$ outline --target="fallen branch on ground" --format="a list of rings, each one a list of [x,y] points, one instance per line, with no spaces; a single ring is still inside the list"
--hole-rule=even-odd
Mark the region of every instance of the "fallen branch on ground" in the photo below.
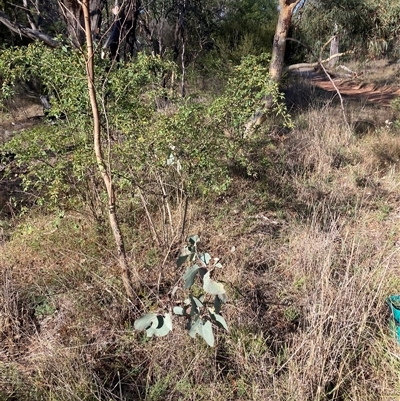
[[[329,57],[330,58],[324,59],[324,60],[311,63],[302,63],[294,64],[289,66],[284,70],[286,71],[284,72],[291,71],[302,68],[318,68],[322,64],[328,63],[330,61],[336,58],[353,53],[353,51],[348,51],[346,52],[338,53]]]

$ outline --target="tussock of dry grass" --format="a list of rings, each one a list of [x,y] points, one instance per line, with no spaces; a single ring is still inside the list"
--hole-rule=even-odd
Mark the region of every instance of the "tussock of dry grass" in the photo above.
[[[288,399],[291,394],[297,394],[298,399],[321,399],[329,395],[332,399],[376,399],[376,395],[382,391],[391,394],[391,387],[395,381],[395,377],[384,383],[380,377],[380,366],[371,367],[368,355],[376,357],[373,352],[378,348],[384,354],[381,337],[384,336],[386,315],[384,301],[392,284],[390,279],[397,280],[398,271],[391,266],[396,260],[395,253],[383,261],[384,249],[370,249],[374,239],[366,229],[357,232],[357,236],[349,235],[346,225],[334,220],[330,229],[324,230],[314,225],[303,227],[296,237],[290,238],[287,267],[290,263],[294,282],[300,291],[295,302],[300,314],[300,328],[294,335],[288,353],[288,357],[280,369],[285,372],[282,389],[286,388]],[[371,394],[371,388],[376,387],[378,382],[381,387]],[[379,359],[378,365],[384,362],[383,355]],[[360,398],[359,390],[364,392]]]
[[[399,133],[395,128],[379,128],[360,137],[345,125],[339,111],[331,104],[318,104],[296,117],[296,128],[260,154],[270,157],[271,166],[260,165],[257,179],[235,177],[234,184],[224,196],[213,200],[200,199],[190,203],[186,233],[202,235],[201,248],[220,258],[225,267],[215,278],[225,281],[230,299],[223,313],[230,327],[230,334],[218,333],[215,349],[209,348],[199,339],[191,339],[176,318],[174,332],[165,338],[147,340],[144,335],[133,330],[133,323],[140,313],[125,299],[109,234],[96,228],[91,220],[69,213],[64,217],[33,215],[16,222],[11,237],[0,242],[0,398],[24,400],[252,400],[394,400],[399,398],[400,348],[390,336],[385,298],[400,291],[399,247],[400,241],[400,180],[398,175]],[[175,267],[175,258],[181,244],[179,236],[169,233],[169,241],[157,245],[144,212],[137,212],[133,226],[126,215],[123,228],[128,240],[128,252],[131,262],[138,264],[142,277],[141,297],[145,311],[164,311],[169,301],[168,293],[181,274]],[[165,238],[166,228],[158,208],[150,208],[154,227],[160,238]],[[174,233],[178,233],[183,210],[171,201]]]

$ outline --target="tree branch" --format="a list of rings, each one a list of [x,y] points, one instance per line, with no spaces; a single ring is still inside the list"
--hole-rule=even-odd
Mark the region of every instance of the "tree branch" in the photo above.
[[[348,51],[343,53],[338,53],[329,57],[328,59],[323,60],[319,59],[315,64],[321,68],[330,82],[334,88],[336,92],[339,97],[344,120],[347,127],[350,129],[350,126],[348,122],[347,117],[345,112],[343,99],[340,92],[335,83],[332,79],[330,75],[324,66],[324,63],[329,61],[337,57],[339,57],[345,54],[350,54],[354,52],[352,51]],[[300,41],[290,38],[287,39],[298,43],[308,49],[313,56],[314,54],[311,48]],[[331,40],[331,39],[324,45],[325,47]]]
[[[312,63],[300,63],[291,65],[287,67],[286,67],[285,71],[290,71],[295,70],[301,68],[314,68],[320,66],[320,64],[324,64],[336,58],[346,55],[354,53],[354,51],[348,51],[344,52],[335,54],[324,60],[319,61]]]
[[[29,38],[33,40],[39,40],[41,41],[50,47],[54,48],[59,46],[61,44],[50,36],[40,31],[22,26],[21,24],[14,22],[5,14],[2,12],[0,12],[0,23],[4,24],[9,30],[22,36]]]

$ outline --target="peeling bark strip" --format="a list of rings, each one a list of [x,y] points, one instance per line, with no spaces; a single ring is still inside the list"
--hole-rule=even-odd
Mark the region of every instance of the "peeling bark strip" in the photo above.
[[[94,147],[97,164],[107,190],[108,200],[109,221],[112,230],[116,245],[119,263],[121,268],[121,274],[124,286],[128,297],[132,300],[136,297],[133,288],[138,286],[139,282],[139,275],[136,268],[131,270],[127,260],[123,237],[120,228],[116,213],[116,198],[111,175],[104,161],[102,150],[101,141],[100,116],[96,96],[94,84],[94,57],[92,37],[91,33],[90,16],[88,0],[82,2],[85,27],[85,32],[87,44],[87,68],[88,90],[92,109],[94,128],[93,127]]]
[[[286,40],[289,30],[294,9],[300,2],[300,0],[279,0],[279,15],[274,38],[272,54],[270,66],[270,73],[271,77],[275,82],[279,82],[281,78],[283,70],[284,64],[284,59],[286,47]]]

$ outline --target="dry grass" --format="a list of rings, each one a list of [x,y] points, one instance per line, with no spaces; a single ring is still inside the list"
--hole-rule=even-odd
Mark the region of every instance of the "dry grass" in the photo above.
[[[385,298],[400,291],[399,247],[400,243],[400,180],[397,172],[400,157],[399,132],[395,127],[373,129],[361,136],[348,129],[335,105],[328,101],[315,104],[296,116],[296,128],[290,133],[275,139],[275,147],[259,148],[261,158],[267,156],[272,162],[272,166],[259,165],[257,180],[237,176],[225,197],[193,201],[189,207],[187,233],[202,235],[201,247],[221,259],[225,267],[218,277],[226,282],[230,299],[223,313],[231,329],[229,334],[218,333],[215,348],[208,348],[200,339],[192,340],[176,319],[174,332],[165,338],[147,340],[144,335],[133,330],[133,322],[140,314],[124,296],[113,253],[112,241],[83,216],[68,214],[63,218],[37,213],[13,222],[11,236],[0,241],[0,399],[31,400],[269,400],[396,400],[400,398],[400,348],[390,336]],[[140,294],[145,310],[161,310],[168,305],[168,292],[179,276],[174,263],[178,242],[169,247],[158,247],[153,239],[145,213],[137,213],[134,230],[125,219],[124,230],[129,240],[129,258],[140,266],[144,288]],[[376,119],[386,117],[375,110],[353,105],[349,115],[354,120],[363,113],[376,113]],[[164,228],[158,210],[153,210],[153,223],[161,238]],[[183,209],[172,209],[173,220],[179,225]]]

